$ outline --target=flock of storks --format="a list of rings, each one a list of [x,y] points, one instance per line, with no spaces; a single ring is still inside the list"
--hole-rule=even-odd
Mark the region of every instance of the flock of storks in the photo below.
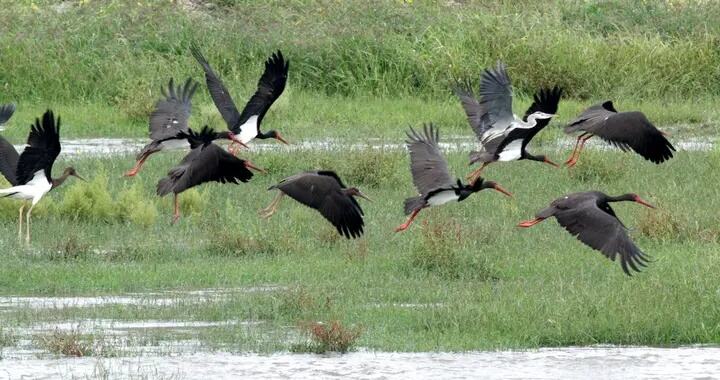
[[[189,49],[204,71],[208,90],[219,112],[227,124],[228,131],[216,132],[207,126],[195,131],[188,126],[192,98],[199,85],[190,78],[182,85],[174,85],[172,78],[149,119],[150,142],[138,153],[136,165],[124,175],[131,177],[136,175],[150,155],[165,149],[190,146],[191,151],[157,183],[157,195],[174,194],[173,224],[180,218],[178,195],[187,189],[206,182],[236,183],[249,181],[253,175],[250,169],[265,172],[249,161],[236,157],[235,144],[246,147],[251,140],[273,138],[288,144],[277,131],[261,132],[260,125],[269,108],[284,91],[290,64],[279,51],[269,56],[255,93],[240,112],[224,84],[195,44]],[[470,164],[480,163],[479,167],[467,176],[468,184],[453,178],[440,148],[438,128],[431,124],[424,125],[422,130],[409,129],[406,142],[410,155],[410,169],[418,195],[404,200],[404,213],[410,217],[394,231],[406,231],[421,210],[453,201],[462,201],[474,193],[486,189],[494,189],[508,196],[513,195],[495,182],[483,179],[480,174],[486,166],[497,161],[532,160],[559,166],[543,155],[533,155],[526,150],[530,140],[547,125],[557,111],[562,92],[558,87],[540,89],[522,119],[512,113],[512,86],[504,64],[498,63],[497,67],[483,70],[478,95],[468,85],[459,85],[454,89],[465,111],[469,123],[480,142],[480,151],[470,152]],[[519,227],[530,227],[553,215],[560,225],[581,241],[613,260],[619,254],[622,270],[628,275],[646,265],[648,258],[631,240],[625,227],[610,206],[610,202],[633,201],[652,208],[649,204],[633,193],[612,197],[596,190],[565,195],[553,201],[549,207],[537,213],[535,219],[520,223]],[[52,166],[60,151],[60,119],[49,110],[31,126],[26,147],[20,155],[5,138],[0,137],[0,171],[13,187],[0,190],[0,196],[23,200],[19,215],[19,238],[22,239],[23,211],[29,200],[30,206],[25,216],[26,242],[30,242],[30,216],[34,206],[47,192],[60,185],[71,175],[82,179],[71,166],[59,178],[51,177]],[[575,164],[586,141],[595,135],[624,151],[632,149],[646,159],[658,164],[672,157],[675,149],[661,132],[640,112],[618,112],[610,100],[589,108],[564,128],[567,133],[581,132],[571,156],[565,164],[570,167]],[[266,219],[274,214],[284,194],[317,210],[346,238],[357,238],[363,234],[363,211],[355,197],[368,198],[356,188],[346,186],[333,170],[301,172],[286,178],[267,190],[276,189],[280,192],[269,206],[258,213]],[[15,112],[14,103],[0,106],[0,126]],[[214,143],[218,138],[231,141],[227,151]]]

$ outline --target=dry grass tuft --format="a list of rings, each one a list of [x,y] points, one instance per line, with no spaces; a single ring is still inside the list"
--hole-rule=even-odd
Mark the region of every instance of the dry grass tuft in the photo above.
[[[328,323],[320,322],[307,322],[300,325],[301,329],[308,333],[313,343],[300,348],[308,351],[318,353],[335,352],[346,353],[354,346],[358,338],[362,335],[363,329],[357,326],[345,327],[340,321],[334,320]]]
[[[54,332],[48,335],[37,338],[38,344],[43,348],[52,353],[72,357],[83,357],[93,355],[93,341],[88,342],[84,341],[80,332],[74,329],[69,331],[64,331],[56,329]]]

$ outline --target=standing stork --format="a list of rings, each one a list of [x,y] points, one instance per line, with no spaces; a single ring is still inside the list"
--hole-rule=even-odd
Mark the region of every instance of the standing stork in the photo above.
[[[0,127],[1,127],[11,118],[14,113],[16,108],[14,103],[5,104],[1,105],[0,106]]]
[[[261,139],[273,138],[287,144],[278,131],[272,130],[265,133],[260,132],[260,125],[269,108],[283,93],[287,80],[289,68],[289,61],[286,61],[280,51],[272,54],[265,63],[265,69],[258,83],[256,93],[250,98],[241,114],[223,82],[214,71],[197,46],[193,44],[190,51],[204,70],[209,92],[218,110],[227,124],[227,128],[237,136],[233,141],[244,145],[256,138]]]
[[[31,128],[24,151],[19,155],[12,144],[0,136],[0,171],[13,187],[0,190],[0,197],[9,197],[22,200],[22,204],[19,211],[19,221],[18,238],[22,240],[23,211],[28,201],[32,202],[26,216],[26,243],[30,244],[30,233],[31,213],[34,207],[47,192],[63,184],[70,175],[82,179],[73,167],[67,167],[59,178],[51,178],[52,167],[61,150],[59,138],[60,126],[60,118],[58,117],[56,122],[52,111],[48,110],[42,115],[42,121],[36,118],[35,124]]]
[[[614,107],[612,101],[606,101],[599,104],[594,105],[585,110],[579,117],[569,123],[565,128],[565,132],[569,134],[579,131],[583,132],[577,139],[572,155],[566,162],[567,167],[574,166],[586,141],[592,137],[597,136],[624,151],[633,150],[647,160],[659,164],[673,157],[674,146],[666,139],[667,134],[657,129],[642,112],[635,111],[627,112],[618,112]]]
[[[287,195],[304,205],[317,210],[326,219],[336,227],[338,233],[349,239],[360,237],[363,233],[363,211],[354,196],[371,200],[358,189],[354,187],[347,188],[337,174],[333,171],[311,171],[297,174],[284,179],[267,190],[278,189],[279,193],[267,208],[260,210],[260,215],[267,219],[275,213],[283,196]]]
[[[408,228],[421,210],[427,207],[441,205],[453,201],[462,201],[471,195],[484,189],[492,188],[508,196],[512,196],[509,192],[493,181],[485,181],[481,177],[470,185],[465,185],[458,178],[455,182],[450,175],[447,163],[439,148],[439,131],[431,124],[424,126],[423,135],[411,128],[408,134],[407,146],[410,153],[411,165],[410,167],[414,184],[418,191],[419,195],[405,200],[404,205],[404,211],[406,215],[410,215],[405,223],[396,228],[395,232],[403,231]]]
[[[648,259],[645,255],[633,242],[627,234],[627,229],[619,219],[609,204],[611,202],[632,201],[650,208],[655,208],[635,194],[631,193],[613,197],[598,191],[590,191],[569,194],[553,201],[549,207],[538,212],[535,219],[522,222],[517,226],[528,228],[550,217],[554,216],[559,224],[563,227],[572,235],[590,247],[601,252],[613,262],[619,253],[622,270],[628,275],[632,275],[627,266],[640,273],[639,265],[645,267]]]
[[[546,126],[557,111],[559,101],[563,91],[557,87],[550,89],[542,89],[535,95],[534,101],[521,120],[512,113],[512,86],[504,64],[498,62],[497,68],[484,70],[480,83],[479,100],[470,88],[456,88],[456,94],[460,99],[467,116],[469,123],[481,144],[481,150],[470,152],[470,165],[481,162],[481,166],[468,175],[467,179],[472,183],[479,178],[483,169],[491,163],[496,161],[531,160],[558,166],[544,155],[532,155],[526,149],[528,144],[534,136]]]
[[[157,185],[157,194],[161,197],[172,192],[174,196],[174,211],[172,223],[176,223],[180,217],[178,194],[188,189],[206,182],[235,183],[249,181],[254,175],[249,169],[265,172],[248,161],[238,158],[213,143],[216,137],[216,133],[206,125],[198,134],[189,128],[187,139],[192,150],[186,155],[180,163],[169,171],[167,177],[161,179]]]
[[[149,129],[151,142],[145,146],[137,156],[137,164],[124,175],[130,177],[135,176],[149,156],[162,150],[169,149],[184,148],[188,146],[187,137],[189,128],[188,121],[191,114],[191,100],[197,88],[198,84],[188,77],[184,85],[175,86],[172,77],[168,85],[168,90],[161,88],[164,99],[158,100],[149,120]],[[234,134],[230,131],[215,133],[215,139],[229,139],[234,142]]]

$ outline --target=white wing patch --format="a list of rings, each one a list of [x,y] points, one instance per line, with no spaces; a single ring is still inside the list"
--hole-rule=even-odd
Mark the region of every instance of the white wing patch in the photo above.
[[[459,199],[459,197],[454,190],[445,190],[435,194],[427,201],[430,206],[437,206],[442,205],[449,202],[454,201]]]
[[[252,140],[257,136],[258,132],[258,125],[257,123],[258,119],[258,115],[253,115],[240,127],[241,129],[239,136],[241,141],[246,144]]]
[[[505,147],[499,155],[499,161],[509,161],[518,160],[521,156],[522,139],[518,139],[514,140],[507,145]]]

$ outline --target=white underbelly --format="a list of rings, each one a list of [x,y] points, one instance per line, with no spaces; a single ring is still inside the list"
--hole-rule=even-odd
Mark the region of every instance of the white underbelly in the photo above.
[[[239,136],[241,141],[246,144],[253,140],[257,136],[258,132],[258,125],[257,123],[258,119],[258,115],[253,115],[242,125]]]
[[[500,152],[498,161],[509,161],[518,160],[521,156],[522,140],[514,140],[505,147],[502,152]]]
[[[187,140],[185,139],[172,139],[170,140],[166,140],[161,142],[161,145],[160,143],[162,149],[179,149],[188,148],[189,144]]]
[[[446,190],[435,194],[427,201],[428,205],[433,206],[438,206],[452,201],[456,201],[459,199],[459,195],[456,194],[454,190]]]

